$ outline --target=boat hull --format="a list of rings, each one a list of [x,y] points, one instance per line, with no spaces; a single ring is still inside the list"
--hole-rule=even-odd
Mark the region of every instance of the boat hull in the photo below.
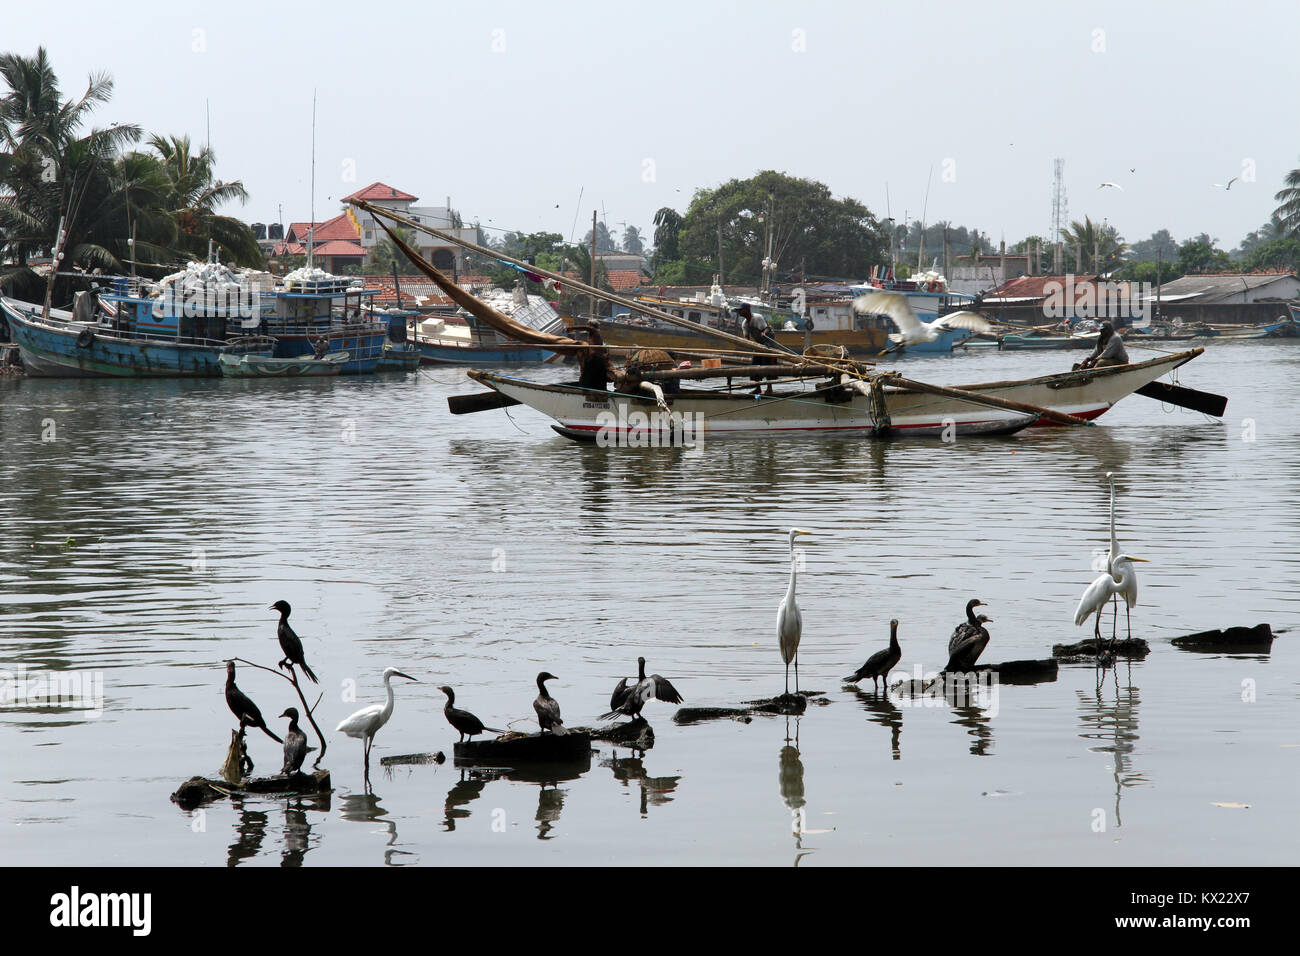
[[[683,328],[665,328],[620,322],[616,320],[602,319],[600,327],[601,338],[606,345],[619,348],[655,348],[671,352],[675,350],[725,350],[730,347],[720,344],[716,337]],[[874,357],[890,344],[885,331],[880,329],[813,331],[807,338],[805,332],[773,330],[777,341],[783,346],[801,354],[807,344],[843,346],[852,358]]]
[[[1013,432],[1030,425],[1051,424],[1033,415],[991,407],[968,400],[886,387],[883,391],[888,419],[877,421],[865,395],[839,390],[810,393],[786,392],[769,396],[693,389],[670,395],[670,413],[657,408],[653,399],[535,382],[473,370],[469,377],[556,420],[559,433],[572,438],[646,445],[645,437],[671,435],[675,430],[709,439],[795,435],[862,437],[916,435],[951,436]],[[980,394],[1048,408],[1085,419],[1095,419],[1132,392],[1200,354],[1198,349],[1133,365],[1069,372],[1025,380],[976,384],[960,387]]]
[[[452,345],[440,345],[422,340],[418,342],[421,363],[443,365],[505,365],[542,363],[552,359],[554,352],[526,345],[496,348]]]

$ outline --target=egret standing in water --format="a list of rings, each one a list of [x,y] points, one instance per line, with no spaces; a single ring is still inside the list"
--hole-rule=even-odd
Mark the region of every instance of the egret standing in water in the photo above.
[[[968,602],[966,609],[967,620],[958,625],[950,639],[948,647],[950,657],[944,671],[950,673],[967,672],[973,669],[976,661],[990,641],[990,636],[983,624],[992,622],[992,618],[982,615],[975,616],[974,607],[985,605],[978,599],[973,599]]]
[[[284,742],[266,726],[259,709],[235,684],[236,665],[233,660],[227,662],[227,678],[225,688],[225,697],[231,711],[240,720],[240,734],[247,727],[258,727],[279,744]]]
[[[564,727],[558,702],[550,695],[545,686],[546,681],[558,678],[548,672],[543,671],[537,676],[536,683],[539,690],[539,694],[533,705],[538,717],[539,724],[543,732],[549,730],[558,735],[567,734],[568,730]]]
[[[420,682],[391,666],[384,669],[383,678],[386,694],[386,702],[382,705],[376,704],[360,709],[341,722],[335,730],[363,740],[363,752],[366,779],[368,779],[369,756],[375,734],[389,721],[394,708],[394,696],[391,684],[392,677],[401,677],[414,682]]]
[[[1096,615],[1094,631],[1098,656],[1101,651],[1100,614],[1109,600],[1116,595],[1124,596],[1126,606],[1126,616],[1131,640],[1131,608],[1137,604],[1137,577],[1132,562],[1145,562],[1147,559],[1119,553],[1110,563],[1110,570],[1096,578],[1085,591],[1076,610],[1075,625],[1080,626],[1089,616]],[[1117,627],[1113,632],[1111,645],[1113,649],[1116,638]]]
[[[284,745],[284,761],[281,774],[288,775],[298,772],[301,768],[307,752],[307,739],[305,735],[300,729],[298,723],[299,714],[296,708],[290,706],[280,716],[289,718],[290,722],[286,735]]]
[[[796,602],[797,569],[798,559],[793,545],[796,535],[811,535],[811,531],[795,527],[789,531],[790,574],[787,592],[778,609],[777,620],[777,636],[785,667],[785,694],[789,695],[789,668],[792,661],[795,667],[796,693],[798,693],[798,668],[797,655],[802,633],[802,618]]]
[[[890,621],[891,634],[889,647],[872,654],[862,666],[853,674],[842,679],[848,683],[856,683],[868,677],[873,678],[873,688],[878,689],[878,679],[886,679],[886,689],[888,689],[888,674],[901,658],[901,648],[898,641],[897,634],[899,622],[896,618]]]

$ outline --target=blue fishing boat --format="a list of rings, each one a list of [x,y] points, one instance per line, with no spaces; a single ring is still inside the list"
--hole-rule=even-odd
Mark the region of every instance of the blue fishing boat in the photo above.
[[[428,315],[418,324],[415,339],[424,363],[431,364],[480,365],[525,364],[547,362],[554,356],[553,352],[509,338],[482,323],[474,316],[464,312],[451,315]],[[563,332],[563,322],[546,301],[538,296],[523,296],[522,292],[512,293],[499,292],[485,300],[493,308],[521,324],[542,332]]]
[[[344,351],[349,352],[349,360],[343,365],[340,375],[376,372],[379,368],[388,332],[387,323],[375,317],[370,302],[379,290],[365,288],[356,280],[330,275],[318,269],[305,268],[286,274],[281,284],[260,293],[264,304],[258,332],[276,339],[274,357],[295,358],[314,355],[319,351],[330,353]]]
[[[27,374],[40,377],[214,377],[220,375],[219,356],[226,353],[270,356],[274,343],[269,339],[245,332],[236,324],[232,336],[231,316],[224,310],[191,314],[155,301],[140,302],[133,307],[116,308],[111,315],[92,309],[87,316],[52,308],[47,316],[41,306],[5,298],[0,303]]]

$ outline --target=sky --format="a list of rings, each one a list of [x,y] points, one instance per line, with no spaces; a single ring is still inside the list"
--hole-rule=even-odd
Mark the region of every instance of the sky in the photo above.
[[[491,230],[552,231],[580,240],[595,210],[616,234],[631,224],[650,234],[657,208],[687,209],[692,191],[771,169],[824,182],[835,196],[860,199],[878,216],[976,227],[1008,245],[1050,229],[1054,158],[1063,158],[1069,218],[1106,221],[1131,243],[1167,227],[1179,241],[1206,231],[1228,250],[1269,218],[1283,175],[1300,164],[1299,17],[1294,2],[926,2],[607,2],[487,0],[419,3],[180,2],[113,7],[80,2],[10,5],[0,49],[30,55],[45,45],[67,96],[81,91],[91,71],[111,74],[115,93],[94,122],[135,122],[150,132],[212,140],[220,179],[243,181],[251,199],[221,210],[250,222],[307,221],[312,212],[312,99],[316,97],[314,206],[318,220],[338,214],[340,197],[378,180],[416,195],[422,205],[451,205]]]

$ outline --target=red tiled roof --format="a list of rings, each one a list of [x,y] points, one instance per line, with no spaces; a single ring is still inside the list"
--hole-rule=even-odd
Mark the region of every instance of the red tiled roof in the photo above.
[[[376,182],[344,198],[344,202],[355,199],[370,201],[389,201],[393,200],[415,202],[418,197],[393,188],[381,182]]]
[[[1049,293],[1044,287],[1049,283],[1055,283],[1058,293],[1066,283],[1066,276],[1040,275],[1038,276],[1022,276],[1008,281],[984,294],[986,298],[1037,298],[1044,297]],[[1072,278],[1076,288],[1095,283],[1099,277],[1092,275],[1077,275]]]
[[[351,220],[345,212],[331,219],[316,223],[312,238],[314,242],[321,243],[331,240],[340,240],[354,242],[360,238]],[[290,225],[285,237],[289,241],[306,242],[312,226],[311,222],[295,222]]]
[[[314,245],[313,251],[315,255],[331,257],[342,256],[349,256],[364,257],[365,251],[359,242],[333,239]]]
[[[610,286],[617,292],[638,287],[641,283],[641,276],[638,270],[613,270],[606,273]]]

